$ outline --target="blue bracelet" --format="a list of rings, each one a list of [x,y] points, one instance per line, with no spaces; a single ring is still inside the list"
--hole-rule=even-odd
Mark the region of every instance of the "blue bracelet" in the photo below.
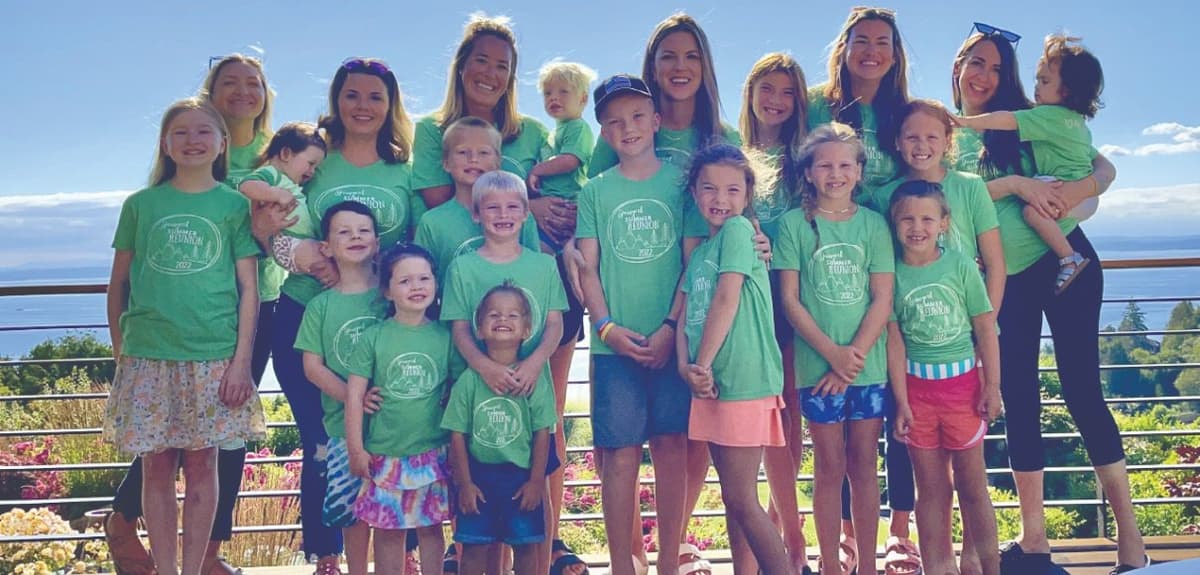
[[[598,333],[606,325],[613,322],[610,316],[605,316],[599,320],[595,323],[594,328]]]

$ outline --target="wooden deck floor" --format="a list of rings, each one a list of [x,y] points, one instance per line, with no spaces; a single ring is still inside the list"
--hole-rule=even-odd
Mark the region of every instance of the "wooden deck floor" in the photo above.
[[[1107,575],[1115,560],[1116,545],[1114,540],[1097,538],[1056,541],[1052,543],[1054,561],[1072,575]],[[1200,536],[1180,536],[1176,537],[1149,537],[1146,541],[1149,554],[1154,564],[1163,567],[1149,570],[1146,575],[1200,575]],[[246,569],[246,575],[308,575],[312,573],[311,567],[303,566],[255,568]],[[729,555],[725,554],[711,554],[706,557],[715,564],[715,575],[731,575],[733,571]],[[593,573],[598,573],[607,566],[607,556],[590,555],[582,557],[589,563]],[[809,551],[811,562],[815,568],[816,547],[811,547]],[[877,560],[878,573],[882,573],[882,549]]]

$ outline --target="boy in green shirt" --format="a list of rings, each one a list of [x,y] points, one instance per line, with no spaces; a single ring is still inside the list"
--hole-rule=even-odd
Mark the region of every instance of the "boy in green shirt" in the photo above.
[[[543,507],[550,438],[557,419],[552,388],[543,384],[535,386],[530,396],[496,394],[477,371],[470,369],[455,382],[442,422],[442,428],[451,431],[451,462],[458,491],[459,514],[454,539],[463,544],[462,571],[468,573],[480,573],[485,565],[488,545],[501,541],[514,547],[514,571],[519,575],[535,574],[538,566],[538,543],[544,542],[546,529]],[[533,331],[531,302],[524,289],[507,282],[487,290],[473,316],[489,360],[505,367],[518,364],[522,341],[530,337]]]
[[[1100,107],[1099,97],[1103,87],[1103,72],[1098,59],[1079,44],[1079,39],[1058,35],[1051,35],[1046,38],[1043,54],[1037,65],[1035,88],[1036,107],[1026,110],[993,112],[976,116],[954,118],[959,125],[978,131],[989,130],[1017,131],[1020,140],[1030,142],[1040,179],[1074,181],[1092,177],[1092,162],[1098,153],[1093,146],[1090,132],[1086,126],[1086,120],[1093,118]],[[1030,204],[1022,210],[1025,220],[1059,258],[1060,269],[1056,281],[1056,295],[1065,291],[1090,261],[1072,247],[1058,224],[1058,219],[1085,220],[1095,213],[1099,200],[1092,196],[1065,214],[1058,213],[1056,218],[1047,217]]]
[[[325,431],[329,438],[326,444],[325,459],[328,486],[322,511],[323,521],[328,527],[342,527],[346,548],[352,550],[365,548],[370,534],[366,524],[355,520],[352,506],[363,482],[351,473],[343,418],[351,360],[363,331],[386,315],[386,302],[381,298],[373,265],[379,242],[372,213],[369,207],[357,202],[347,201],[332,206],[321,220],[322,251],[337,263],[340,275],[337,285],[314,296],[306,308],[294,346],[303,353],[303,365],[306,378],[320,389]],[[379,391],[368,394],[363,408],[372,413],[380,401]],[[353,572],[361,565],[365,572],[366,558],[352,553],[348,557]]]
[[[573,202],[586,180],[587,164],[591,157],[594,138],[590,127],[581,117],[588,100],[587,85],[596,78],[595,72],[582,64],[555,60],[543,66],[539,75],[539,87],[543,95],[546,113],[557,121],[553,136],[543,148],[541,161],[530,170],[528,181],[531,190]],[[538,228],[546,253],[560,253],[568,238],[556,237],[551,231]]]
[[[605,502],[605,527],[615,573],[629,573],[633,551],[631,531],[636,520],[636,482],[644,442],[649,441],[655,470],[659,528],[659,550],[678,550],[684,522],[688,423],[691,393],[671,363],[681,300],[675,296],[682,269],[682,236],[685,197],[683,175],[678,168],[657,158],[654,141],[660,122],[650,90],[640,78],[619,74],[603,81],[595,90],[594,101],[603,139],[616,153],[620,162],[589,181],[579,195],[577,238],[584,260],[580,281],[585,303],[593,318],[592,357],[592,414],[594,441],[601,464],[601,492]],[[674,573],[679,565],[676,553],[666,552],[659,555],[659,572]]]
[[[489,122],[468,115],[450,125],[443,136],[442,165],[454,182],[454,199],[428,211],[421,217],[414,239],[415,243],[429,250],[435,259],[435,270],[439,292],[444,291],[443,284],[451,262],[457,257],[476,250],[483,244],[483,234],[479,223],[473,219],[472,187],[482,174],[500,169],[501,147],[501,135]],[[534,250],[541,249],[534,217],[529,213],[521,230],[520,244]]]

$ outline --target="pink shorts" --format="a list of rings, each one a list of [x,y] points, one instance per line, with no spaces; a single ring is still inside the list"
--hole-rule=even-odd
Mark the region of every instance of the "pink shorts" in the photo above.
[[[925,449],[965,450],[979,445],[983,440],[987,430],[987,422],[976,409],[981,387],[978,367],[961,375],[944,379],[927,379],[910,374],[906,377],[908,401],[913,414],[913,420],[907,442],[910,447]]]
[[[730,447],[776,447],[786,445],[781,413],[785,405],[781,395],[757,399],[730,401],[692,398],[688,427],[688,439]]]

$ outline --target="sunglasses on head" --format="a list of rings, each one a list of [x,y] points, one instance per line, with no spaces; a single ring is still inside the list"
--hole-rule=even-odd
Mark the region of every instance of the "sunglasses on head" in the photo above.
[[[209,56],[209,70],[212,70],[212,66],[215,66],[230,57],[228,56]],[[257,62],[261,62],[263,61],[256,58],[251,58],[251,56],[241,56],[248,60],[252,60]]]
[[[987,24],[978,22],[974,22],[972,32],[977,32],[987,36],[997,35],[1007,41],[1011,44],[1015,45],[1020,41],[1021,36],[1013,32],[1006,30]]]
[[[391,73],[390,69],[383,62],[379,60],[359,58],[349,58],[342,63],[342,67],[349,72],[366,72],[381,76],[386,75]]]
[[[851,8],[851,15],[868,15],[881,16],[893,19],[895,19],[895,11],[891,9],[879,7],[858,6]]]

